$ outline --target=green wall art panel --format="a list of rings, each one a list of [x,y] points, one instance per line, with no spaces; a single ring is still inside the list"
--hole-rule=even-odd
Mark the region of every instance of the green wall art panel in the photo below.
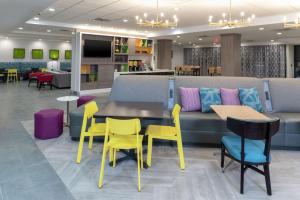
[[[49,59],[54,60],[58,60],[59,58],[59,50],[51,49],[53,50],[49,50]]]
[[[43,57],[43,49],[32,49],[32,59],[43,59],[44,55]]]
[[[65,59],[68,60],[72,59],[72,50],[65,50]]]
[[[24,59],[25,57],[25,49],[23,48],[14,48],[13,51],[13,58],[16,59]]]

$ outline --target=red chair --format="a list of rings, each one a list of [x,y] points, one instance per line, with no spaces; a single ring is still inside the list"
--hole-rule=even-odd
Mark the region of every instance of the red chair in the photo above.
[[[38,76],[40,76],[46,73],[38,72],[33,72],[29,74],[29,81],[28,86],[29,88],[30,84],[32,81],[36,81],[37,83],[37,88],[38,86]]]
[[[50,89],[52,90],[52,84],[53,76],[54,75],[45,73],[43,74],[38,76],[37,78],[38,82],[38,87],[40,91],[41,87],[47,85],[45,84],[50,85]]]

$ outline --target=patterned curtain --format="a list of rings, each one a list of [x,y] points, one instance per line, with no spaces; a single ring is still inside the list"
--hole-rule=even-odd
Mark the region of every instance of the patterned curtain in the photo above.
[[[241,46],[241,70],[243,76],[260,77],[286,77],[286,52],[285,45],[261,45],[257,46]],[[210,66],[221,66],[220,51],[220,47],[207,47],[203,48],[184,48],[184,65],[198,65],[202,67],[202,75],[207,75],[207,68]]]
[[[204,48],[184,48],[184,64],[187,65],[194,65],[201,66],[202,75],[208,75],[207,71],[208,67],[213,66],[220,66],[220,61],[221,63],[220,56],[220,48],[218,47],[206,47]]]
[[[286,50],[285,45],[263,45],[259,46],[245,46],[241,47],[241,54],[242,76],[262,77],[260,78],[267,77],[286,77]]]

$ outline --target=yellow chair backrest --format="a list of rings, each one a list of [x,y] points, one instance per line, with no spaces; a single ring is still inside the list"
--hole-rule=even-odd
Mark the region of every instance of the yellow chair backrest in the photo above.
[[[181,107],[180,108],[179,104],[175,104],[175,105],[172,111],[172,116],[176,129],[180,131],[180,118],[179,118]]]
[[[48,70],[48,68],[40,68],[40,71],[43,72],[47,72]]]
[[[8,69],[8,73],[12,73],[10,74],[14,73],[17,73],[17,69]]]
[[[140,120],[138,119],[134,119],[124,120],[108,118],[106,120],[106,130],[107,134],[116,135],[138,135],[141,129]]]
[[[93,115],[99,111],[99,109],[96,102],[94,101],[92,101],[88,103],[84,106],[84,114],[81,130],[81,132],[86,132],[87,128],[87,126],[88,120],[92,118],[91,122],[91,126],[95,124],[95,118],[93,118]]]

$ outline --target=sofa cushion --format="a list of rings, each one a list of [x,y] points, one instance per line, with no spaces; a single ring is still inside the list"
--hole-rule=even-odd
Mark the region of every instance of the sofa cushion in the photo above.
[[[272,115],[277,117],[280,118],[281,122],[285,124],[284,126],[286,135],[287,134],[300,134],[300,113],[273,113]]]
[[[222,101],[221,103],[220,90],[217,88],[200,88],[201,106],[202,112],[212,112],[212,108],[209,106],[214,105],[221,105]]]
[[[220,118],[217,114],[213,113],[190,112],[181,112],[180,115],[181,129],[185,131],[189,131],[210,132],[213,134],[216,132],[220,133],[223,132],[229,132],[226,127],[226,121],[220,119]]]
[[[239,91],[238,89],[234,89],[220,88],[220,92],[223,106],[224,105],[240,105],[239,95]]]
[[[256,88],[249,88],[251,89],[243,88],[239,88],[239,93],[241,104],[244,105],[248,106],[258,111],[258,112],[262,112],[263,110],[263,108],[260,101],[258,93]]]
[[[197,88],[187,88],[181,87],[180,89],[181,97],[182,107],[182,111],[196,111],[201,110],[200,98],[199,93],[199,89]]]
[[[300,94],[299,90],[300,86],[300,79],[284,78],[270,78],[269,81],[270,92],[272,104],[273,112],[280,112],[284,113],[291,112],[300,112]]]
[[[199,88],[203,87],[218,88],[223,88],[221,87],[234,89],[235,88],[253,88],[253,87],[257,88],[259,94],[260,100],[263,105],[264,109],[265,107],[265,97],[263,80],[261,79],[249,77],[234,77],[216,76],[212,77],[204,76],[176,76],[175,79],[175,103],[177,103],[181,104],[179,88],[182,87],[195,87]]]
[[[157,76],[153,75],[149,76],[139,75],[122,75],[117,77],[114,81],[109,99],[109,101],[130,101],[153,102],[163,102],[165,107],[169,106],[168,105],[168,97],[169,83],[168,76]]]

